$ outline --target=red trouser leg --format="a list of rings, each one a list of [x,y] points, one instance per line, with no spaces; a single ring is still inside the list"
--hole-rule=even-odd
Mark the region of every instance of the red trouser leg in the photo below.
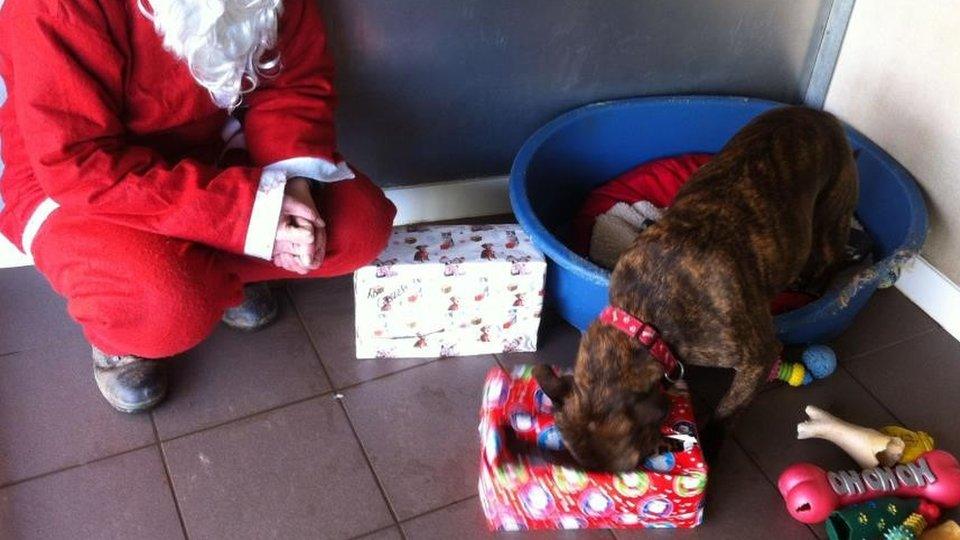
[[[275,267],[269,262],[220,252],[204,246],[115,225],[104,221],[73,215],[59,208],[43,225],[33,244],[33,252],[37,267],[48,279],[56,291],[67,299],[69,313],[81,325],[88,340],[107,354],[132,354],[147,358],[163,358],[190,349],[211,333],[225,309],[242,301],[242,283],[301,277]],[[328,253],[322,268],[305,277],[325,277],[348,273],[372,260],[386,245],[395,211],[380,189],[364,178],[331,184],[325,191],[320,207],[328,229]]]
[[[82,327],[87,340],[108,354],[132,354],[149,358],[159,358],[179,353],[196,345],[211,332],[225,309],[243,300],[240,280],[219,267],[216,252],[210,248],[81,216],[59,209],[54,212],[43,225],[33,244],[33,252],[37,268],[45,275],[56,291],[67,299],[69,313]]]

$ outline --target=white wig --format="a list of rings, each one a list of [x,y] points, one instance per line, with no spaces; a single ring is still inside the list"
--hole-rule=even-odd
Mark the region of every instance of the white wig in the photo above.
[[[165,48],[186,62],[194,79],[210,92],[214,102],[221,108],[232,109],[241,103],[242,95],[256,88],[260,78],[280,67],[280,56],[264,59],[264,55],[276,45],[279,18],[282,11],[282,0],[149,0],[150,10],[144,5],[144,0],[138,0],[140,11],[153,22],[156,29],[162,37]]]

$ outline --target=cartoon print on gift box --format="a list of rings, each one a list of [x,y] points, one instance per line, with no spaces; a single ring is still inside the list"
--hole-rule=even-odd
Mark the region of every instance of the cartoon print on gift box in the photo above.
[[[425,348],[429,345],[425,335],[419,334],[416,334],[417,340],[414,345],[414,347],[420,349]]]
[[[566,493],[574,493],[583,489],[588,484],[588,477],[585,472],[561,466],[553,466],[552,475],[555,485],[562,491]]]
[[[691,497],[699,495],[705,491],[707,482],[706,474],[698,471],[692,471],[684,475],[677,476],[674,480],[673,487],[675,493],[681,497]]]
[[[482,302],[488,296],[489,292],[489,286],[488,282],[486,278],[480,278],[480,282],[482,285],[481,291],[474,296],[474,301],[478,302]]]
[[[524,342],[524,338],[518,337],[512,340],[508,341],[504,341],[503,346],[503,352],[507,353],[511,352],[515,352],[521,349],[521,346]]]
[[[414,256],[414,262],[425,262],[429,261],[428,246],[424,245],[417,245],[416,248],[416,252]]]
[[[485,260],[492,260],[497,259],[493,244],[489,243],[485,243],[481,246],[483,249],[481,253],[481,258]]]
[[[553,424],[542,429],[537,438],[537,444],[540,449],[551,451],[560,451],[564,449],[564,444],[559,429]]]
[[[520,501],[527,515],[537,518],[543,518],[554,512],[555,502],[548,490],[535,483],[530,483],[522,488],[520,492]]]
[[[471,232],[475,232],[488,231],[492,230],[495,228],[491,225],[472,225],[470,228]]]
[[[513,303],[514,308],[515,307],[522,307],[526,305],[525,302],[525,293],[517,293],[514,295],[515,299]]]
[[[448,307],[448,311],[455,311],[459,310],[460,305],[458,300],[455,296],[451,296],[453,297],[450,297],[450,306]]]
[[[452,236],[453,233],[449,231],[444,231],[446,232],[441,232],[441,239],[440,250],[446,250],[451,249],[455,243]]]
[[[397,274],[393,267],[399,260],[395,258],[390,258],[392,259],[384,260],[376,259],[373,264],[377,266],[376,277],[381,278],[396,276]]]
[[[389,296],[385,296],[381,301],[380,306],[380,311],[383,312],[392,310],[392,305],[393,297]]]
[[[518,239],[516,231],[512,230],[505,231],[507,239],[505,245],[506,249],[512,249],[516,248],[519,244],[519,239]]]
[[[413,245],[414,244],[418,241],[417,237],[413,236],[410,236],[405,238],[404,242],[409,245]]]
[[[471,241],[476,242],[480,242],[483,240],[483,236],[481,235],[472,235],[470,238]]]
[[[647,518],[662,518],[670,515],[673,510],[673,503],[668,499],[661,496],[654,496],[652,497],[641,501],[640,506],[641,515]]]
[[[570,530],[582,529],[588,527],[589,524],[587,520],[578,516],[566,515],[557,519],[557,524],[561,529]]]
[[[444,273],[444,277],[450,277],[456,275],[463,275],[459,265],[464,262],[464,257],[458,257],[450,258],[443,255],[440,260],[441,263],[445,264]]]
[[[671,452],[651,456],[645,459],[644,466],[648,469],[656,472],[665,473],[669,473],[676,465],[676,456]]]
[[[490,326],[483,326],[481,329],[481,334],[479,340],[486,343],[491,341],[490,330]]]
[[[690,422],[681,420],[676,422],[672,427],[678,434],[694,436],[695,434],[696,428],[694,424]]]
[[[541,388],[537,388],[534,394],[534,400],[537,407],[537,411],[547,414],[553,413],[553,404],[549,397],[545,394]]]
[[[456,344],[446,344],[441,346],[440,353],[440,357],[446,358],[448,357],[452,357],[457,355],[457,348]]]
[[[506,258],[511,263],[511,275],[514,276],[525,275],[529,273],[525,264],[531,260],[531,256],[516,257],[511,255]]]
[[[615,504],[613,500],[606,493],[599,489],[595,488],[591,488],[586,490],[580,498],[579,505],[580,511],[589,516],[596,517],[602,517],[608,515],[613,511]]]
[[[632,472],[621,473],[614,478],[614,488],[622,495],[628,497],[635,497],[640,496],[646,493],[650,486],[649,476],[645,472],[639,471],[630,471]]]
[[[530,477],[529,473],[523,464],[506,463],[502,466],[497,468],[493,471],[497,481],[497,483],[507,488],[513,488],[528,481]]]

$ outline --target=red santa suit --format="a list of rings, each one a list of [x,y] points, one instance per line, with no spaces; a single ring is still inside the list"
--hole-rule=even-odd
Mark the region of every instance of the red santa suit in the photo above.
[[[132,354],[154,358],[170,356],[194,346],[210,333],[226,308],[241,302],[243,283],[299,276],[273,266],[271,258],[286,178],[302,176],[328,182],[317,205],[327,227],[327,252],[322,266],[307,277],[324,277],[347,273],[373,259],[386,244],[395,210],[379,188],[340,161],[335,150],[331,72],[322,21],[313,0],[286,0],[276,43],[283,67],[243,98],[243,126],[214,104],[208,91],[195,81],[185,63],[163,48],[162,39],[134,0],[7,0],[0,6],[0,70],[9,94],[0,112],[0,137],[5,168],[0,183],[0,232],[33,258],[54,289],[67,299],[70,315],[79,322],[91,343],[109,354]],[[249,152],[243,163],[226,166],[221,159],[228,144]]]

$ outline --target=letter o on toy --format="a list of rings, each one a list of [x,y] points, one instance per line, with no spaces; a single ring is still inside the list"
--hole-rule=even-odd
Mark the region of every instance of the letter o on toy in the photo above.
[[[847,485],[843,478],[838,474],[834,472],[829,472],[827,476],[830,484],[835,493],[839,495],[843,495],[847,494]]]

